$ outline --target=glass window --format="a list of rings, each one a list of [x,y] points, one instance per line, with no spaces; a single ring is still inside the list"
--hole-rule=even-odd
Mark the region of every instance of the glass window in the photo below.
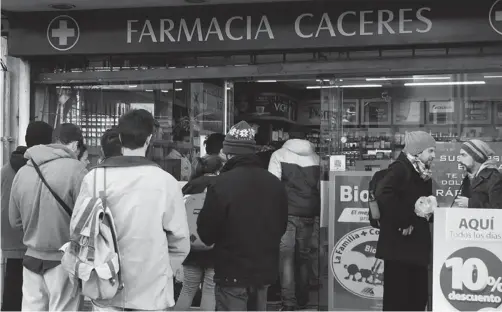
[[[156,118],[156,126],[147,156],[173,175],[180,181],[188,181],[192,170],[191,164],[195,157],[205,153],[203,140],[211,133],[224,133],[225,99],[229,100],[225,90],[224,81],[173,81],[171,82],[149,83],[98,84],[90,85],[35,85],[35,119],[47,121],[55,127],[62,123],[73,123],[81,127],[84,135],[85,143],[89,148],[91,164],[95,164],[100,156],[100,139],[105,130],[117,125],[120,116],[132,109],[146,109]]]

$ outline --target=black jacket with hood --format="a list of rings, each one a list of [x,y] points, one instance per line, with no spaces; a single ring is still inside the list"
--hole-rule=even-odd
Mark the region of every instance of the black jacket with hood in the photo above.
[[[2,253],[5,258],[11,258],[22,259],[26,250],[26,248],[23,243],[23,234],[22,230],[12,228],[9,221],[9,202],[13,180],[17,172],[25,165],[28,160],[23,157],[28,147],[19,146],[11,155],[9,163],[2,167],[0,175],[1,177],[1,241]]]
[[[183,264],[186,265],[194,265],[199,266],[205,268],[214,268],[214,251],[213,249],[205,251],[197,251],[191,250],[185,260]],[[217,176],[206,175],[192,180],[187,183],[182,189],[183,195],[199,194],[205,191],[215,180]]]
[[[498,169],[497,162],[489,161],[482,165],[478,171],[478,173],[471,177],[467,174],[462,185],[461,195],[469,198],[468,207],[471,208],[496,209],[502,209],[502,174]]]
[[[215,260],[215,282],[221,285],[245,287],[252,286],[268,285],[276,282],[278,275],[279,252],[280,242],[287,226],[288,206],[287,195],[283,184],[273,175],[263,168],[259,158],[255,154],[238,156],[230,159],[225,165],[213,184],[208,188],[205,202],[197,221],[198,233],[202,241],[208,245],[214,244]]]

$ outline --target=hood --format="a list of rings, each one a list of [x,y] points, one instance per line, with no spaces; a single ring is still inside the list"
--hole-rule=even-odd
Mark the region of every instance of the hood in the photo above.
[[[282,147],[283,148],[288,150],[300,156],[310,156],[316,153],[315,152],[313,145],[308,140],[296,139],[291,139],[287,141],[286,141]]]
[[[488,160],[480,166],[479,170],[477,172],[474,176],[478,176],[482,170],[487,169],[497,169],[498,171],[498,162],[494,160]]]
[[[64,145],[56,144],[52,144],[50,145],[39,145],[29,148],[24,155],[25,158],[29,160],[33,159],[38,165],[41,165],[48,162],[58,159],[63,158],[69,158],[77,160],[77,155]],[[32,166],[31,165],[28,161],[28,165]]]
[[[187,183],[182,189],[183,195],[194,194],[198,194],[204,192],[204,190],[218,177],[214,175],[208,175],[206,176],[202,176],[192,180]]]
[[[10,160],[10,164],[14,171],[18,172],[19,169],[25,165],[27,161],[28,160],[24,158],[24,155],[27,149],[27,147],[23,146],[19,146],[11,155]]]
[[[259,157],[255,154],[248,154],[246,155],[242,155],[236,156],[227,161],[220,172],[221,173],[223,173],[231,170],[238,167],[263,167],[263,165]]]

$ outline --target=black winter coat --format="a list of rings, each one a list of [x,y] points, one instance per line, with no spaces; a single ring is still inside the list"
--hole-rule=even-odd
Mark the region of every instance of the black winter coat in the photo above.
[[[198,233],[202,241],[208,245],[214,244],[215,260],[215,282],[220,285],[241,286],[257,286],[275,283],[278,276],[280,239],[286,231],[288,211],[288,201],[285,188],[279,179],[264,169],[257,155],[244,155],[234,157],[228,161],[215,181],[208,189],[205,202],[197,221]]]
[[[468,208],[502,209],[502,174],[495,168],[485,168],[474,178],[471,180],[467,175],[464,179],[462,186],[461,195],[469,198]]]
[[[381,214],[380,225],[381,223],[380,233],[377,248],[376,257],[381,259],[399,261],[410,264],[426,266],[430,263],[430,256],[432,249],[432,239],[428,221],[417,216],[414,211],[415,207],[415,202],[422,196],[428,196],[432,195],[432,180],[424,181],[403,152],[396,161],[390,165],[386,175],[382,178],[377,186],[376,195],[378,201]],[[408,228],[411,224],[414,228],[412,234],[407,236],[403,236],[400,230]]]

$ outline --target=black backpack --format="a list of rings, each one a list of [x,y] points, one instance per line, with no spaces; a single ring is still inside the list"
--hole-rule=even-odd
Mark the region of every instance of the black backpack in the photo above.
[[[388,169],[383,169],[374,173],[374,174],[369,183],[369,185],[368,190],[371,195],[371,193],[376,194],[376,189],[377,185],[385,175],[387,173]],[[379,220],[375,220],[373,217],[371,210],[369,207],[369,202],[368,200],[368,205],[369,217],[370,225],[374,228],[380,228],[380,224]]]
[[[378,184],[385,176],[389,169],[387,168],[375,172],[369,183],[368,191],[369,193],[374,192],[372,193],[376,195],[376,189]],[[370,208],[369,210],[369,202],[368,200],[368,205],[369,217],[370,225],[375,228],[380,228],[380,220],[377,220],[373,218],[372,213]],[[408,169],[407,172],[407,179],[409,179],[411,175],[411,174]],[[396,160],[396,161],[389,166],[389,167],[396,163],[400,160]],[[382,207],[379,207],[380,211],[382,210]],[[374,199],[377,200],[377,198]]]

